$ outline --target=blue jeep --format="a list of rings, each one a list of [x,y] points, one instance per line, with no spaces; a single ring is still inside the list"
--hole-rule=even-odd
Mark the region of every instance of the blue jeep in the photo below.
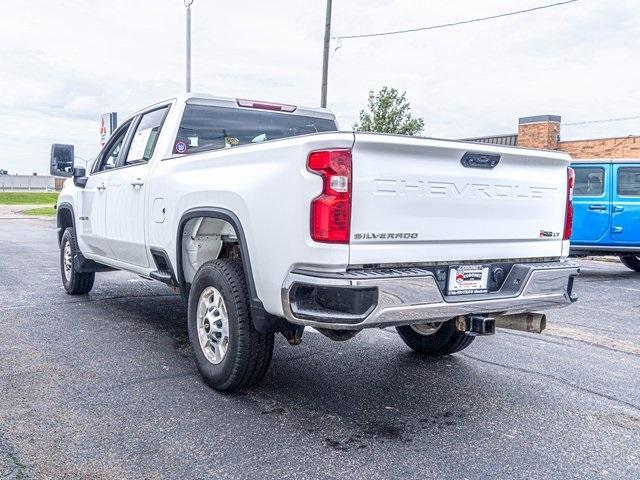
[[[575,183],[573,201],[574,210],[573,229],[571,239],[571,255],[618,255],[623,264],[640,273],[640,159],[586,159],[573,161],[572,166],[575,171]]]

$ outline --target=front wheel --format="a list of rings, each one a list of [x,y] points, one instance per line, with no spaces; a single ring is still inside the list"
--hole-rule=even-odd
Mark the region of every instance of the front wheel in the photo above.
[[[249,298],[243,269],[239,259],[220,259],[205,263],[198,270],[190,288],[188,304],[188,330],[190,342],[194,352],[198,369],[205,380],[211,387],[223,391],[231,391],[249,386],[258,382],[265,374],[271,361],[274,343],[274,335],[261,333],[255,329],[250,313]]]
[[[433,356],[435,357],[448,355],[462,350],[470,345],[475,338],[457,330],[453,319],[442,323],[426,323],[395,327],[404,343],[416,352],[428,356]]]
[[[95,272],[86,272],[80,273],[75,271],[73,261],[78,251],[76,242],[74,229],[70,227],[64,231],[61,241],[60,248],[60,264],[62,280],[65,290],[71,295],[80,295],[89,293],[93,287],[95,276]]]
[[[627,267],[637,272],[640,272],[640,258],[639,256],[629,255],[625,255],[619,257],[622,263]]]

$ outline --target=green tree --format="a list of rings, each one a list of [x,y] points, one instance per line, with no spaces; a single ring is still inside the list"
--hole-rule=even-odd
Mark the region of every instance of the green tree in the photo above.
[[[369,91],[368,108],[360,111],[360,120],[353,125],[353,129],[357,131],[375,132],[408,135],[416,135],[420,133],[424,130],[424,119],[412,117],[410,105],[406,98],[406,91],[400,95],[397,89],[384,86],[379,92]]]

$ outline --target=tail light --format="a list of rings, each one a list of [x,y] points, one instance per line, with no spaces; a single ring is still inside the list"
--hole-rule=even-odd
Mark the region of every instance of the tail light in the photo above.
[[[332,243],[348,243],[350,232],[351,200],[351,149],[336,149],[311,152],[308,158],[307,166],[310,171],[321,176],[323,181],[322,193],[311,201],[311,214],[310,231],[311,237],[315,242]]]
[[[575,181],[575,171],[571,168],[567,168],[567,192],[566,201],[565,220],[564,229],[563,240],[569,240],[571,236],[572,231],[573,215],[573,203],[572,205],[573,192]]]

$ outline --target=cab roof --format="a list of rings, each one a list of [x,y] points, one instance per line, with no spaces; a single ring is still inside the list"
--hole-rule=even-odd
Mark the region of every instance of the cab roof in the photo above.
[[[131,117],[157,106],[171,102],[193,104],[200,104],[232,108],[252,108],[305,116],[335,120],[335,116],[330,110],[317,107],[310,107],[241,98],[224,97],[203,93],[191,92],[193,93],[182,93],[172,97],[164,99],[134,113],[129,117]]]

